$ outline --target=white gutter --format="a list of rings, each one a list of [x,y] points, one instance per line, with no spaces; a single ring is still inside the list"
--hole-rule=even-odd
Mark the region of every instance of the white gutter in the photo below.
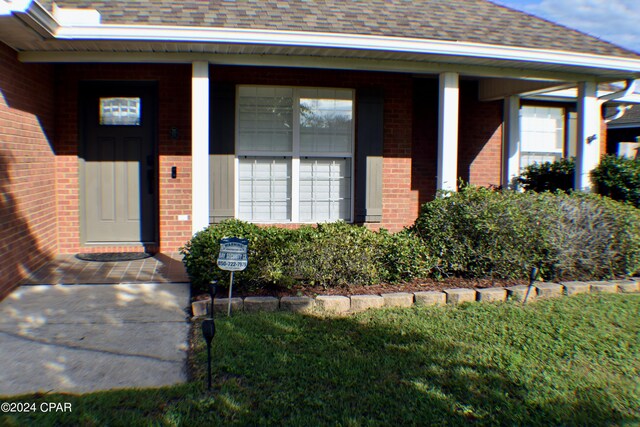
[[[66,40],[114,40],[217,43],[290,46],[292,47],[333,48],[455,56],[531,62],[588,68],[599,68],[636,73],[640,73],[640,59],[636,59],[551,50],[463,42],[366,35],[255,29],[234,29],[230,28],[124,25],[114,25],[106,24],[97,26],[77,27],[59,27],[54,38]]]

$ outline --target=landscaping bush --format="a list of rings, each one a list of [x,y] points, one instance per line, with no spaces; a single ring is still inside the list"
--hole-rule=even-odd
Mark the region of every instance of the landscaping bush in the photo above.
[[[546,279],[561,280],[597,279],[637,273],[640,269],[640,210],[600,196],[579,193],[573,194],[561,194],[505,191],[501,192],[475,187],[463,187],[460,192],[442,194],[437,199],[422,206],[420,215],[411,231],[422,238],[429,252],[440,259],[435,271],[442,276],[458,275],[466,277],[525,278],[531,266],[540,266]]]
[[[435,270],[441,276],[450,276],[510,278],[525,277],[527,265],[537,265],[543,261],[546,256],[537,239],[536,227],[532,227],[533,218],[526,209],[521,209],[516,200],[522,196],[515,192],[501,192],[479,187],[463,186],[458,193],[441,194],[434,200],[423,205],[420,214],[411,231],[421,237],[429,252],[441,260]]]
[[[525,190],[530,190],[538,192],[548,191],[555,192],[559,190],[566,192],[570,191],[574,187],[575,166],[575,162],[574,158],[567,158],[552,162],[546,162],[541,164],[535,163],[525,167],[518,181]]]
[[[216,263],[220,247],[219,240],[225,237],[236,237],[248,239],[248,266],[244,271],[235,273],[235,279],[237,284],[246,288],[253,288],[261,286],[267,283],[280,283],[286,275],[283,269],[284,260],[288,255],[287,248],[294,233],[290,230],[276,227],[264,228],[241,221],[231,219],[209,227],[197,233],[193,237],[181,250],[183,261],[195,290],[204,291],[212,280],[218,280],[221,285],[228,287],[229,273],[218,268]]]
[[[312,285],[320,285],[325,287],[338,286],[346,286],[352,284],[366,285],[380,283],[384,276],[384,271],[381,261],[382,245],[383,241],[378,233],[373,232],[363,227],[354,226],[341,222],[319,224],[315,227],[306,226],[297,230],[299,237],[289,246],[291,275],[303,282]]]
[[[377,232],[340,222],[320,224],[316,226],[303,226],[294,230],[275,227],[261,227],[236,220],[230,220],[211,226],[195,235],[181,250],[186,268],[196,291],[205,291],[210,280],[217,280],[223,285],[227,285],[229,274],[218,269],[216,262],[219,251],[219,240],[224,237],[240,237],[249,239],[248,266],[246,270],[235,275],[238,286],[248,289],[272,285],[289,288],[295,284],[318,285],[323,287],[377,284],[383,282],[395,283],[428,276],[433,263],[427,253],[426,248],[416,236],[406,232],[392,234],[385,231]]]
[[[615,200],[630,202],[633,206],[640,207],[640,159],[630,159],[613,155],[605,155],[601,160],[597,168],[592,171],[591,177],[597,188],[598,193],[610,197]]]
[[[560,194],[555,195],[548,193],[539,196],[535,211],[538,216],[546,215],[543,229],[539,230],[549,249],[547,262],[549,277],[561,279],[584,280],[606,278],[623,275],[630,275],[640,271],[640,210],[603,196],[577,192],[570,195]]]

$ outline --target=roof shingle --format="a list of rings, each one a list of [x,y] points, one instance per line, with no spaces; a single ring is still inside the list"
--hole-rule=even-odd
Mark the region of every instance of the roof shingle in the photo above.
[[[73,8],[93,8],[99,10],[104,24],[135,24],[281,30],[373,35],[481,43],[499,45],[557,50],[623,57],[640,58],[638,54],[597,38],[539,18],[483,0],[290,0],[192,0],[188,1],[152,0],[122,0],[100,1],[74,0],[56,0],[57,6]],[[40,1],[46,7],[50,7],[50,1]]]

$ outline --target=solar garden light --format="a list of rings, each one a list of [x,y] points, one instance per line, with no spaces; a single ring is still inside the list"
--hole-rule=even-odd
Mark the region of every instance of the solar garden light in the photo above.
[[[530,282],[525,297],[523,301],[523,305],[525,305],[532,287],[538,276],[539,270],[538,268],[534,267],[533,267],[530,273]]]
[[[207,363],[208,385],[208,390],[211,390],[212,379],[211,366],[211,346],[213,338],[215,335],[215,323],[213,318],[214,302],[214,298],[216,293],[217,287],[217,281],[211,281],[209,288],[209,292],[211,300],[210,318],[206,319],[202,322],[202,333],[207,345]]]

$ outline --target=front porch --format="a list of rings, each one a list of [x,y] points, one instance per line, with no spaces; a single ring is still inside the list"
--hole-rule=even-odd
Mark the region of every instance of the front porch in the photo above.
[[[23,285],[88,284],[120,284],[151,283],[184,283],[189,282],[180,253],[159,253],[151,257],[139,260],[114,262],[104,262],[84,261],[77,258],[73,255],[58,255],[38,269],[32,272],[19,283]]]

